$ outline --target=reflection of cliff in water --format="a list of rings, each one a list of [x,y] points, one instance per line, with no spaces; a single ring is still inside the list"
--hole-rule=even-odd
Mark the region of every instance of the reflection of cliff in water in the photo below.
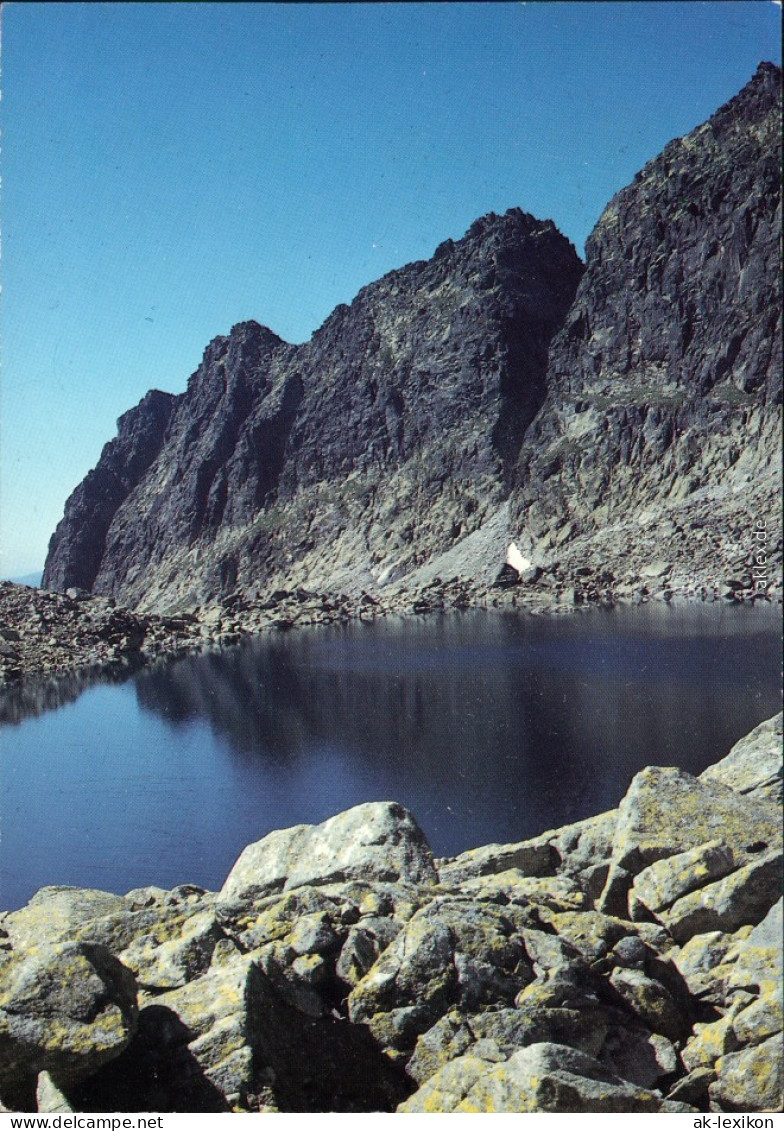
[[[635,772],[646,764],[675,764],[697,773],[778,706],[776,687],[777,644],[771,617],[742,621],[697,609],[676,617],[646,610],[563,618],[542,618],[476,613],[413,622],[347,626],[252,642],[220,654],[204,655],[139,675],[136,685],[140,704],[174,723],[200,718],[242,758],[284,766],[326,749],[351,762],[352,773],[380,775],[393,793],[397,780],[427,782],[436,795],[441,785],[453,793],[457,779],[467,800],[508,795],[518,805],[525,794],[550,794],[560,821],[615,804]],[[568,796],[557,796],[568,781]]]
[[[127,663],[114,667],[100,666],[63,674],[46,676],[40,675],[28,676],[12,684],[0,688],[0,724],[15,724],[57,709],[75,701],[84,692],[98,685],[123,682],[129,679],[139,666]]]

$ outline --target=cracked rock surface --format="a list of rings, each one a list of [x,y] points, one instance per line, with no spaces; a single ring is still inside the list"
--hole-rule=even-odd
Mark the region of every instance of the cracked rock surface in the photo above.
[[[518,844],[484,846],[448,860],[435,860],[410,812],[390,802],[363,804],[322,823],[274,832],[244,851],[218,894],[188,884],[170,891],[143,887],[121,896],[86,889],[46,888],[0,921],[0,1099],[5,1108],[31,1111],[568,1112],[777,1111],[781,1105],[782,968],[781,823],[776,793],[782,778],[779,716],[758,726],[698,779],[671,768],[651,767],[636,775],[618,809]]]

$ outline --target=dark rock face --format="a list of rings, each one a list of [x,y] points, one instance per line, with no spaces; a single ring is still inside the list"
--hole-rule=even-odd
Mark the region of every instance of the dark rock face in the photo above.
[[[42,580],[42,588],[61,590],[71,587],[91,589],[100,567],[108,530],[119,507],[145,474],[160,451],[175,402],[174,396],[154,390],[147,394],[138,405],[119,418],[117,437],[105,445],[98,464],[67,500],[65,514],[52,537]]]
[[[76,585],[135,604],[149,606],[203,601],[238,586],[258,586],[278,574],[316,585],[340,575],[401,574],[474,529],[506,493],[523,434],[544,399],[547,349],[573,298],[583,267],[573,248],[551,223],[515,210],[476,221],[461,241],[442,243],[431,260],[408,265],[362,290],[350,307],[338,307],[308,344],[293,348],[252,321],[211,343],[185,394],[173,400],[165,440],[158,420],[149,422],[148,460],[111,492],[102,485],[119,477],[115,467],[128,444],[124,432],[106,449],[97,468],[74,493],[50,549],[44,584],[60,588]]]
[[[781,71],[763,63],[750,83],[703,126],[671,144],[610,202],[586,245],[587,268],[565,325],[553,342],[548,375],[548,397],[519,454],[513,521],[540,537],[573,522],[569,536],[607,530],[652,507],[659,513],[703,499],[714,501],[714,512],[732,508],[732,495],[747,500],[754,514],[776,513],[778,491],[778,409],[781,399],[781,284],[778,246],[781,227],[780,185]]]

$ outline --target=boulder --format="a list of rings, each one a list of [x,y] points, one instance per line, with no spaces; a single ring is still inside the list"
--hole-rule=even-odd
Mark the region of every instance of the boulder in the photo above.
[[[745,924],[754,924],[762,920],[780,897],[782,886],[782,851],[777,850],[764,855],[720,880],[681,897],[671,907],[658,911],[658,917],[676,941],[683,943],[692,936],[713,931],[731,932]]]
[[[349,1016],[353,1022],[368,1022],[377,1040],[398,1049],[413,1048],[417,1036],[428,1029],[454,1004],[475,1012],[485,1005],[512,1004],[517,993],[535,977],[518,927],[506,912],[490,905],[438,898],[416,913],[351,993],[348,1000]],[[391,1025],[387,1015],[396,1014],[403,1027]]]
[[[704,995],[715,984],[715,971],[724,961],[728,952],[737,941],[734,935],[718,931],[713,931],[694,935],[682,946],[673,950],[670,957],[683,979],[692,995]]]
[[[136,891],[123,898],[113,897],[114,903],[108,905],[103,914],[81,920],[71,933],[74,940],[106,946],[135,974],[141,989],[171,989],[183,985],[208,970],[214,949],[225,935],[215,916],[213,895],[194,885],[183,885],[168,892],[148,888]]]
[[[763,722],[734,745],[727,756],[704,771],[700,776],[700,781],[725,785],[740,793],[771,801],[781,805],[783,797],[782,776],[784,741],[783,724],[784,714],[781,713]]]
[[[461,885],[464,881],[493,875],[515,869],[521,876],[532,877],[554,876],[558,858],[549,841],[542,836],[532,841],[503,845],[493,844],[467,851],[456,857],[437,861],[438,875],[441,883],[445,885]]]
[[[574,1113],[691,1111],[688,1106],[664,1101],[659,1094],[623,1081],[592,1057],[571,1048],[553,1043],[541,1042],[522,1049],[498,1065],[470,1053],[451,1062],[433,1076],[408,1100],[397,1108],[399,1113],[508,1113],[565,1112]]]
[[[23,949],[45,942],[52,943],[73,938],[78,929],[98,918],[114,913],[121,913],[128,909],[123,897],[102,891],[65,886],[48,886],[40,889],[24,907],[5,916],[3,924],[14,949]]]
[[[421,831],[408,811],[392,801],[359,805],[316,826],[301,825],[275,832],[245,849],[232,869],[219,895],[219,906],[225,911],[275,892],[309,884],[327,884],[354,879],[386,882],[402,880],[420,884],[435,883],[437,876],[431,852]]]
[[[749,849],[761,844],[773,846],[781,844],[781,819],[778,807],[770,802],[744,797],[719,782],[703,781],[677,769],[651,766],[636,775],[620,805],[613,844],[613,864],[635,874],[658,861],[718,840],[732,850],[739,862],[749,860]]]
[[[521,904],[540,904],[557,911],[580,910],[588,907],[588,898],[570,876],[530,877],[513,868],[495,875],[466,880],[458,885],[452,885],[464,895],[474,899]]]
[[[672,1042],[680,1042],[689,1031],[690,1023],[688,1008],[674,999],[668,989],[657,980],[636,969],[615,968],[610,976],[610,983],[630,1009],[651,1032],[660,1034]]]
[[[780,1112],[784,1106],[784,1049],[781,1032],[758,1045],[722,1056],[716,1063],[717,1080],[708,1088],[711,1100],[721,1111],[756,1112]]]
[[[36,1105],[38,1113],[70,1113],[74,1110],[63,1093],[47,1071],[39,1073],[36,1090]]]
[[[78,1082],[118,1055],[128,1046],[137,1024],[136,984],[132,973],[104,948],[82,943],[56,943],[39,946],[13,956],[0,965],[0,1090],[5,1097],[23,1096],[35,1088],[39,1072],[46,1071],[65,1088]]]
[[[522,1043],[548,1042],[575,1048],[592,1055],[597,1055],[602,1048],[612,1019],[605,1004],[600,1000],[597,980],[583,963],[552,967],[546,974],[524,988],[517,996],[515,1004],[520,1014],[528,1023],[528,1030]]]
[[[732,849],[720,841],[713,841],[694,849],[680,853],[650,865],[634,878],[630,902],[633,918],[640,917],[634,913],[633,901],[639,902],[651,912],[655,913],[673,904],[680,897],[732,872],[736,866]]]

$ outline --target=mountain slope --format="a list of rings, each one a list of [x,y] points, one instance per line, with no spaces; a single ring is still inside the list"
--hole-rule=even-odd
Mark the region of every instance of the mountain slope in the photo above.
[[[517,468],[512,521],[524,543],[526,531],[545,557],[560,540],[559,558],[573,545],[578,556],[612,560],[633,570],[651,556],[679,557],[704,577],[736,566],[737,547],[750,537],[754,521],[766,520],[772,538],[778,530],[781,357],[780,187],[781,71],[764,63],[749,84],[702,127],[673,142],[609,203],[586,245],[587,268],[566,323],[552,344],[546,402],[524,441]],[[689,519],[712,528],[720,540],[711,557],[689,531]]]
[[[482,577],[499,568],[511,536],[542,572],[535,585],[567,600],[576,575],[586,596],[629,596],[650,578],[658,589],[700,592],[730,578],[743,588],[766,588],[782,553],[779,535],[781,362],[780,187],[781,71],[764,63],[748,85],[705,124],[667,146],[606,208],[587,244],[587,270],[554,226],[516,210],[476,221],[461,241],[442,243],[431,260],[410,264],[363,289],[351,305],[338,307],[306,345],[290,346],[253,321],[211,342],[185,393],[173,399],[154,392],[120,421],[120,433],[70,499],[50,546],[43,585],[61,589],[75,584],[144,609],[163,610],[207,603],[237,589],[249,594],[282,586],[357,591],[434,575]],[[766,569],[754,571],[761,550]]]
[[[60,588],[76,584],[145,608],[202,603],[234,587],[261,587],[277,578],[317,587],[359,585],[400,575],[477,528],[506,495],[523,434],[544,399],[548,345],[571,304],[583,267],[573,248],[552,224],[513,210],[476,221],[462,240],[442,243],[431,260],[411,264],[364,288],[349,307],[339,306],[305,346],[290,346],[256,323],[243,323],[211,343],[185,394],[175,399],[158,454],[142,475],[128,476],[112,494],[95,487],[112,474],[116,455],[130,444],[125,417],[117,440],[105,449],[98,466],[72,496],[50,546],[43,585]],[[159,423],[151,427],[150,445],[158,443]]]

